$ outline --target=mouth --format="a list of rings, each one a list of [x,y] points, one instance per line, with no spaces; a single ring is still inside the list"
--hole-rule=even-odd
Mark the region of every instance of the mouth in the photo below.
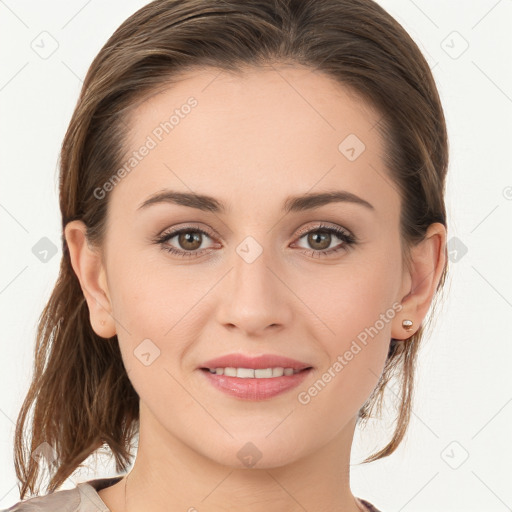
[[[231,353],[204,362],[197,368],[209,384],[225,394],[238,399],[256,401],[270,399],[290,391],[300,385],[313,372],[313,366],[305,362],[277,354],[271,354],[251,355],[239,353]]]
[[[277,367],[264,368],[222,367],[213,368],[205,367],[199,368],[207,381],[216,389],[229,396],[241,400],[258,401],[269,400],[279,395],[289,392],[304,382],[313,371],[313,367],[309,366],[301,369]]]

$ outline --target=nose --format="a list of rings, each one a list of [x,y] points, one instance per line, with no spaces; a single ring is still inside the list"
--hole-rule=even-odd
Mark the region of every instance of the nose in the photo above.
[[[218,311],[218,319],[223,325],[240,328],[247,334],[257,335],[271,327],[275,329],[286,325],[291,321],[292,313],[290,301],[291,293],[284,281],[275,258],[261,247],[257,247],[253,241],[248,241],[246,245],[242,243],[237,250],[236,255],[232,258],[233,266],[226,277],[222,290],[222,297]]]

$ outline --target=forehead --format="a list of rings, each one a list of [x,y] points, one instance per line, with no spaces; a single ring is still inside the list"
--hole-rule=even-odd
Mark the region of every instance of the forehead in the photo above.
[[[138,105],[127,120],[130,130],[126,143],[124,166],[127,171],[112,193],[111,201],[135,210],[148,195],[164,188],[202,193],[217,197],[228,204],[244,201],[248,195],[268,205],[269,198],[285,196],[326,189],[345,188],[358,195],[371,196],[377,202],[385,200],[383,186],[391,184],[382,161],[383,144],[376,127],[381,115],[351,91],[324,74],[307,68],[281,65],[247,70],[235,74],[211,68],[206,68],[185,74]]]

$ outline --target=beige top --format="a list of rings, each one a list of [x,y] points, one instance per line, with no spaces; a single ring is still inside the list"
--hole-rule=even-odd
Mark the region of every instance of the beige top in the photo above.
[[[0,510],[0,512],[111,512],[99,496],[98,491],[111,486],[120,481],[123,477],[117,477],[97,479],[80,483],[73,489],[59,490],[46,495],[33,497],[19,502],[7,509]],[[362,512],[381,512],[370,503],[357,497],[356,498],[357,503],[360,507]]]

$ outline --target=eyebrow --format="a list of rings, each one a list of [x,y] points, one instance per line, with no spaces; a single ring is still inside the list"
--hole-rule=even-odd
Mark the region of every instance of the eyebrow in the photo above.
[[[357,204],[374,211],[374,207],[369,202],[350,192],[341,190],[336,190],[319,193],[312,193],[295,196],[289,196],[283,204],[283,211],[286,213],[307,211],[319,208],[325,205],[337,202],[345,202]],[[189,207],[204,211],[222,214],[226,214],[226,206],[221,202],[213,197],[202,194],[183,192],[179,192],[166,189],[148,197],[138,208],[138,210],[144,209],[152,205],[163,203],[170,203]]]

